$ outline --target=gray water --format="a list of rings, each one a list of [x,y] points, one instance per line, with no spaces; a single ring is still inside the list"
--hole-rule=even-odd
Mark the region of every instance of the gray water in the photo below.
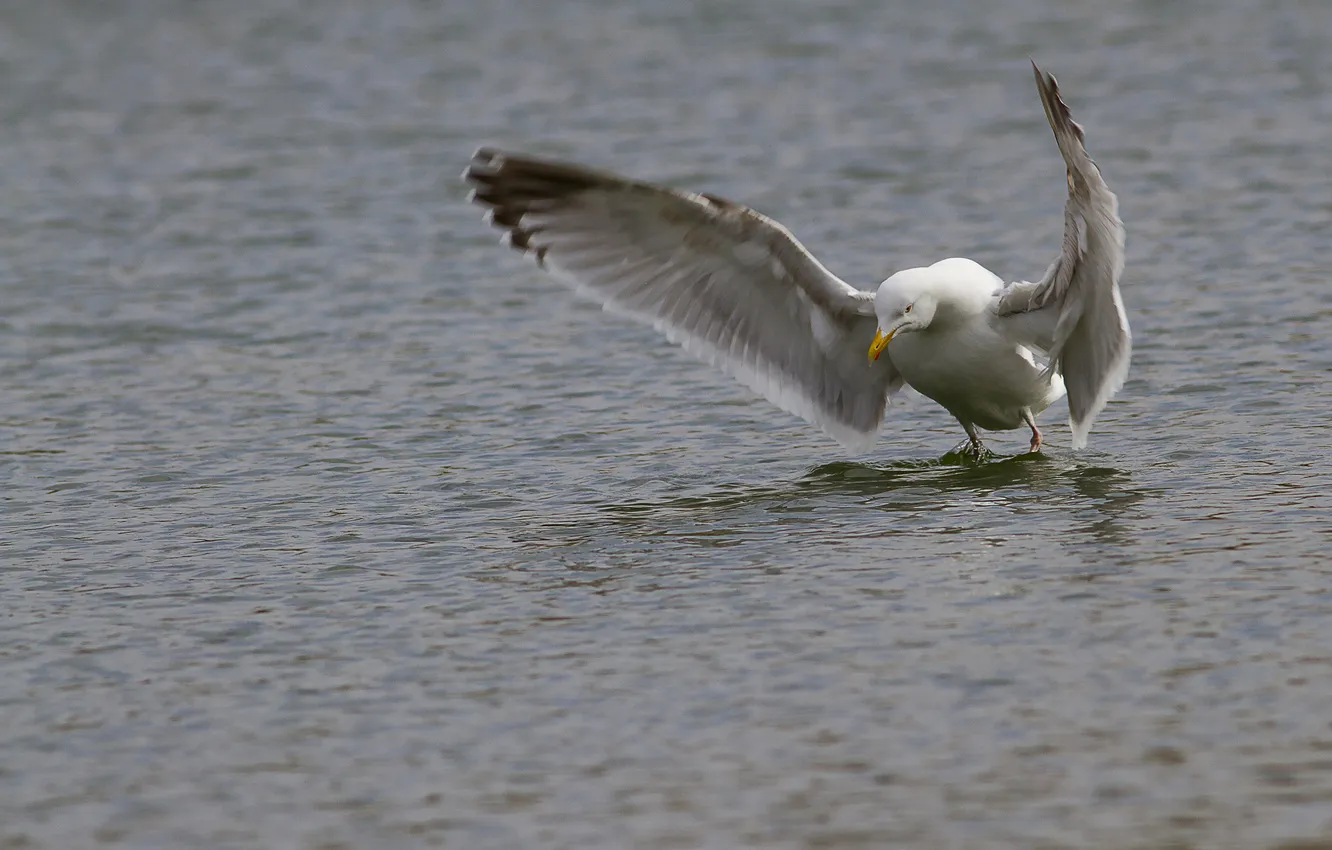
[[[993,3],[569,2],[85,3],[6,4],[0,25],[0,848],[259,848],[1310,848],[1332,846],[1332,432],[1329,428],[1332,210],[1332,6],[1323,2],[1014,0]],[[875,453],[859,458],[639,327],[606,315],[496,244],[456,177],[481,142],[567,157],[748,202],[784,222],[842,277],[868,288],[893,271],[961,253],[1010,278],[1038,276],[1058,247],[1065,178],[1031,81],[1029,54],[1056,73],[1120,202],[1131,240],[1123,289],[1136,340],[1131,378],[1097,423],[1089,450],[1072,454],[1062,404],[1046,413],[1047,451],[1028,458],[1020,431],[990,442],[1005,458],[976,469],[938,461],[963,435],[944,411],[917,395],[893,407]]]

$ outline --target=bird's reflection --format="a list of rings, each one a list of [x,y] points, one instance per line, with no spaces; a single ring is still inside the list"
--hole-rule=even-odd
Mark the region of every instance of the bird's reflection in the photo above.
[[[681,496],[572,505],[557,514],[548,514],[515,530],[515,538],[557,546],[600,546],[618,537],[623,545],[635,540],[646,542],[664,535],[699,546],[730,547],[796,522],[808,524],[812,518],[798,519],[798,515],[821,514],[843,533],[858,511],[915,514],[954,511],[954,516],[978,510],[1013,512],[1018,522],[1045,522],[1032,514],[1048,507],[1079,523],[1072,528],[1062,523],[1061,532],[1085,535],[1098,545],[1117,546],[1132,540],[1131,528],[1137,505],[1150,496],[1150,490],[1134,486],[1131,472],[1063,454],[1044,452],[991,458],[979,463],[952,453],[936,459],[881,463],[833,462],[811,467],[798,477],[762,484],[722,483]]]
[[[627,501],[601,506],[604,513],[628,517],[679,511],[708,511],[749,506],[777,506],[799,500],[852,497],[863,502],[899,491],[932,492],[942,500],[979,491],[988,491],[1016,485],[1037,486],[1059,480],[1067,464],[1044,454],[1023,454],[1010,457],[995,457],[979,464],[958,454],[951,453],[938,459],[897,461],[883,464],[839,461],[815,466],[796,479],[763,485],[722,485],[705,494],[648,501]],[[891,510],[891,501],[873,505]]]
[[[1107,546],[1123,547],[1140,537],[1130,532],[1133,516],[1139,512],[1138,506],[1154,494],[1154,489],[1134,486],[1130,473],[1116,468],[1100,466],[1087,466],[1072,470],[1065,476],[1080,497],[1077,516],[1087,520],[1075,530]]]

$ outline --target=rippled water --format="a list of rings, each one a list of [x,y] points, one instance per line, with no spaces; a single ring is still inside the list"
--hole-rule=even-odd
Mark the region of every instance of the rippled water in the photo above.
[[[1316,2],[771,2],[213,3],[64,1],[0,11],[0,595],[0,847],[567,848],[1326,847],[1332,839],[1332,482],[1329,465],[1332,5]],[[919,396],[893,408],[876,453],[859,459],[638,327],[607,316],[494,244],[456,177],[480,142],[569,157],[746,201],[787,223],[834,271],[868,288],[896,269],[963,253],[1012,278],[1040,274],[1058,245],[1064,176],[1030,80],[1029,54],[1056,73],[1120,202],[1131,238],[1124,292],[1136,335],[1133,374],[1081,453],[1071,454],[1061,407],[1046,413],[1048,452],[968,469],[937,462],[962,436],[947,414]],[[1017,432],[991,442],[1009,454],[1026,446]]]

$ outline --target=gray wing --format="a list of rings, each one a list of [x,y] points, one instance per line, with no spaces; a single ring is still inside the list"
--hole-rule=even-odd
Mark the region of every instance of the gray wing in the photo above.
[[[1129,369],[1131,334],[1118,286],[1124,263],[1124,229],[1118,216],[1117,199],[1086,150],[1083,129],[1073,121],[1053,76],[1044,73],[1033,64],[1038,89],[1047,117],[1067,167],[1068,188],[1062,251],[1040,281],[1013,283],[998,293],[993,309],[997,326],[1016,340],[1041,349],[1049,355],[1051,367],[1061,372],[1067,391],[1074,448],[1082,448],[1096,416],[1122,385]]]
[[[508,242],[610,309],[650,325],[690,352],[716,364],[777,405],[813,423],[850,448],[867,449],[877,435],[888,396],[902,386],[902,378],[885,357],[871,364],[866,354],[876,331],[872,293],[858,291],[829,272],[781,225],[744,206],[712,196],[682,192],[583,167],[482,148],[462,177],[474,188],[470,199],[489,208],[491,223],[505,230]]]

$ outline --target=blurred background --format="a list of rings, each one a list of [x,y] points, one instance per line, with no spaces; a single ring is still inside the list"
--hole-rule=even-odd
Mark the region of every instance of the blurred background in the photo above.
[[[59,0],[0,9],[0,848],[1058,848],[1332,847],[1332,628],[1328,250],[1332,242],[1332,5],[1317,0],[884,2],[537,2],[82,2]],[[963,254],[1012,279],[1041,275],[1060,244],[1065,175],[1033,86],[1028,56],[1054,73],[1120,203],[1130,238],[1123,291],[1136,339],[1131,378],[1075,456],[1060,404],[1045,413],[1046,453],[971,469],[937,462],[963,435],[945,411],[917,396],[892,406],[877,450],[861,459],[640,327],[602,313],[497,244],[457,178],[480,143],[557,156],[741,200],[782,221],[837,274],[866,289],[898,269]],[[1018,431],[990,440],[1005,455],[1026,448]]]

